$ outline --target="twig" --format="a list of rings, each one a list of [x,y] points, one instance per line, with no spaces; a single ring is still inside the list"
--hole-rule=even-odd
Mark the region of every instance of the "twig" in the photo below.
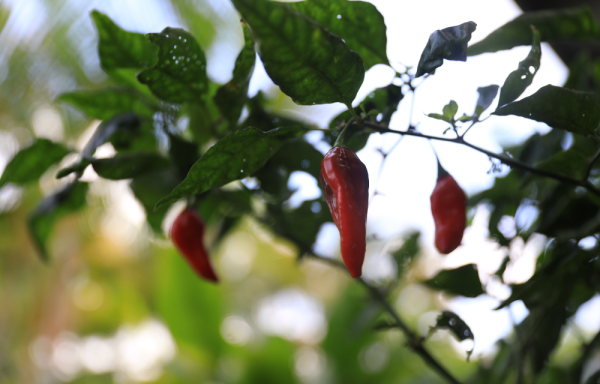
[[[377,288],[370,285],[362,278],[355,279],[368,290],[373,297],[392,318],[394,321],[394,326],[400,329],[405,335],[408,340],[408,346],[425,361],[426,364],[428,365],[449,382],[455,384],[462,384],[426,350],[422,343],[422,339],[409,328],[400,318],[396,311],[389,303],[381,292]],[[312,253],[306,255],[341,269],[345,270],[345,266],[339,261],[319,256]]]

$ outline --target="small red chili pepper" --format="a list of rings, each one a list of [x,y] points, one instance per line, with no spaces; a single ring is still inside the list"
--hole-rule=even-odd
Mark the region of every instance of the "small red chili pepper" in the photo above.
[[[361,276],[363,263],[366,250],[366,222],[368,206],[368,196],[369,182],[367,169],[353,151],[345,147],[336,146],[332,148],[324,157],[321,166],[320,180],[324,190],[324,196],[335,223],[340,233],[342,258],[347,269],[354,278]]]
[[[203,242],[203,237],[205,226],[194,209],[188,208],[181,213],[174,221],[171,231],[171,237],[173,242],[177,248],[183,255],[187,261],[200,277],[213,282],[218,282],[218,278],[215,273],[210,263],[207,251]]]
[[[430,197],[432,214],[435,222],[435,245],[439,252],[443,254],[448,254],[456,249],[461,243],[466,225],[466,211],[467,199],[465,194],[453,177],[447,173],[444,169],[439,166],[438,179],[435,187]]]

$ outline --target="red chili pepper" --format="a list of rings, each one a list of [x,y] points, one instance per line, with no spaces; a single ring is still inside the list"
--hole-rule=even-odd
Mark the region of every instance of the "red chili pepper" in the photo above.
[[[321,165],[320,181],[324,189],[324,196],[335,223],[340,233],[342,258],[347,269],[354,278],[361,276],[363,263],[366,250],[366,222],[368,206],[368,195],[369,181],[366,167],[359,159],[353,151],[345,147],[338,146],[331,149],[325,156]]]
[[[467,199],[465,194],[452,176],[444,171],[439,173],[438,180],[430,198],[432,214],[435,222],[435,245],[439,252],[443,254],[447,254],[453,251],[460,245],[466,225],[466,209]]]
[[[200,219],[195,210],[188,208],[179,215],[174,222],[171,231],[171,237],[173,242],[179,251],[183,254],[187,261],[200,277],[213,282],[218,282],[218,278],[215,273],[210,263],[207,250],[204,246],[203,237],[205,225]]]

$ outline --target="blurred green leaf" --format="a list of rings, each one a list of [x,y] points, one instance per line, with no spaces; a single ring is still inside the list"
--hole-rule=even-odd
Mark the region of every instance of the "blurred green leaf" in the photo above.
[[[240,117],[244,105],[248,99],[248,89],[254,68],[256,57],[256,53],[251,35],[249,29],[245,23],[243,23],[244,38],[245,44],[238,56],[234,67],[232,80],[219,88],[215,97],[214,101],[224,117],[228,120],[231,127],[235,128]]]
[[[63,168],[58,171],[55,178],[59,179],[63,178],[75,172],[79,172],[83,173],[85,169],[89,165],[91,164],[89,159],[82,159],[81,160],[74,164],[74,165]]]
[[[458,268],[450,270],[442,270],[433,278],[424,282],[425,285],[434,290],[440,290],[452,295],[458,295],[473,298],[485,293],[480,282],[478,272],[475,264],[469,264]]]
[[[140,175],[161,170],[169,167],[169,161],[165,158],[156,153],[143,153],[138,153],[118,154],[112,158],[96,159],[91,162],[96,173],[103,178],[111,180],[120,180],[133,178]]]
[[[541,57],[540,34],[532,25],[533,38],[532,47],[527,57],[519,63],[518,69],[510,73],[503,84],[500,95],[498,106],[500,107],[509,103],[517,99],[532,82],[535,75],[539,69]]]
[[[167,27],[160,33],[149,33],[149,40],[159,47],[158,61],[153,67],[144,69],[137,77],[140,82],[147,85],[154,94],[161,99],[172,103],[198,102],[207,89],[208,85],[208,79],[206,73],[206,61],[204,53],[192,35],[181,29]]]
[[[155,61],[157,52],[157,47],[150,43],[144,34],[128,32],[120,28],[107,16],[97,11],[93,11],[91,15],[99,34],[99,44],[98,48],[102,67],[107,70],[123,68],[141,69],[151,64]]]
[[[551,42],[563,39],[584,40],[597,39],[600,35],[600,30],[595,17],[589,7],[585,7],[528,12],[521,15],[497,29],[481,41],[469,47],[468,52],[469,56],[478,55],[484,53],[510,49],[516,46],[529,45],[531,40],[531,33],[530,26],[533,25],[540,33],[541,41]]]
[[[596,384],[600,383],[600,369],[593,374],[586,380],[585,384]]]
[[[169,133],[170,146],[169,149],[169,155],[179,170],[182,179],[184,179],[193,165],[200,157],[198,146],[196,144],[189,142],[178,136]]]
[[[110,140],[112,136],[120,131],[126,131],[135,129],[139,127],[140,123],[139,119],[131,112],[119,115],[105,121],[97,127],[93,135],[88,142],[82,152],[83,159],[91,159],[96,149],[101,145]]]
[[[266,71],[274,82],[279,85],[283,93],[291,97],[294,102],[305,105],[341,102],[348,105],[353,101],[364,79],[364,65],[359,55],[349,49],[343,41],[318,24],[299,13],[286,4],[265,0],[233,0],[233,3],[244,19],[250,26]]]
[[[287,383],[291,384],[302,383],[298,379],[293,370],[294,351],[294,345],[280,338],[268,337],[260,349],[252,353],[248,356],[247,365],[247,369],[240,382],[250,384],[256,383],[267,384],[278,384]]]
[[[453,124],[455,120],[454,119],[456,114],[458,110],[458,104],[452,99],[448,104],[444,106],[442,114],[431,113],[426,116],[436,119],[444,121]]]
[[[476,28],[476,23],[470,21],[457,26],[449,27],[435,31],[430,35],[426,46],[421,55],[415,76],[419,77],[427,73],[433,73],[439,67],[443,65],[443,60],[462,61],[466,61],[467,57],[467,45],[471,38],[471,34]]]
[[[558,153],[554,156],[537,164],[537,168],[557,173],[562,175],[579,179],[584,178],[588,164],[588,159],[576,149],[571,148],[569,149]]]
[[[55,143],[49,140],[40,138],[35,141],[32,145],[19,151],[7,165],[0,178],[0,188],[8,183],[23,184],[29,183],[35,181],[41,177],[47,169],[67,155],[70,151],[66,149],[63,145]]]
[[[400,248],[391,252],[391,255],[394,259],[396,263],[397,267],[397,276],[401,277],[408,268],[417,255],[420,251],[420,246],[419,241],[421,233],[418,231],[411,233],[405,237],[404,242]]]
[[[500,116],[515,115],[546,123],[551,127],[585,135],[592,135],[600,124],[600,107],[594,93],[575,91],[551,85],[547,85],[539,89],[535,94],[497,109],[493,114]]]
[[[478,87],[477,91],[479,95],[474,113],[474,115],[480,116],[491,104],[495,98],[497,94],[499,87],[498,85],[491,85],[484,87]]]
[[[49,261],[49,255],[46,247],[46,243],[49,238],[56,221],[66,214],[79,210],[86,205],[86,195],[88,188],[88,183],[75,182],[68,185],[60,191],[40,201],[34,210],[29,216],[27,221],[30,233],[38,249],[41,259],[46,262]]]
[[[117,115],[128,112],[132,112],[141,117],[151,117],[158,108],[150,102],[136,95],[122,91],[107,89],[97,91],[79,91],[61,95],[58,100],[69,103],[82,111],[90,117],[101,120],[107,120]]]
[[[155,209],[159,208],[180,198],[202,193],[212,188],[219,187],[229,182],[249,176],[261,168],[270,157],[284,144],[289,140],[298,136],[305,132],[303,128],[289,127],[263,132],[255,128],[249,128],[235,132],[221,140],[212,147],[194,164],[185,180],[170,194],[159,201]]]
[[[450,311],[444,311],[436,318],[436,325],[432,329],[432,331],[438,329],[447,329],[451,331],[459,341],[463,341],[469,339],[474,340],[474,335],[471,330],[469,326],[456,314]],[[474,348],[467,352],[467,360],[473,352]]]
[[[360,55],[363,61],[366,70],[377,64],[389,65],[386,51],[387,45],[386,26],[383,17],[374,5],[361,1],[333,0],[309,0],[298,2],[290,3],[291,7],[308,17],[316,21],[334,34],[342,38],[348,47]]]

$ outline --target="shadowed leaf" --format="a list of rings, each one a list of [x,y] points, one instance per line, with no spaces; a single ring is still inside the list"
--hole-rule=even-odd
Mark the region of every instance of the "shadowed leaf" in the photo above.
[[[475,110],[474,115],[480,116],[491,104],[495,98],[498,92],[499,86],[497,85],[490,85],[485,87],[478,87],[477,91],[479,95],[476,106]]]
[[[476,297],[484,293],[475,264],[469,264],[458,268],[450,270],[442,270],[433,278],[424,282],[425,285],[434,290],[441,290],[452,295],[459,295],[472,298]]]

